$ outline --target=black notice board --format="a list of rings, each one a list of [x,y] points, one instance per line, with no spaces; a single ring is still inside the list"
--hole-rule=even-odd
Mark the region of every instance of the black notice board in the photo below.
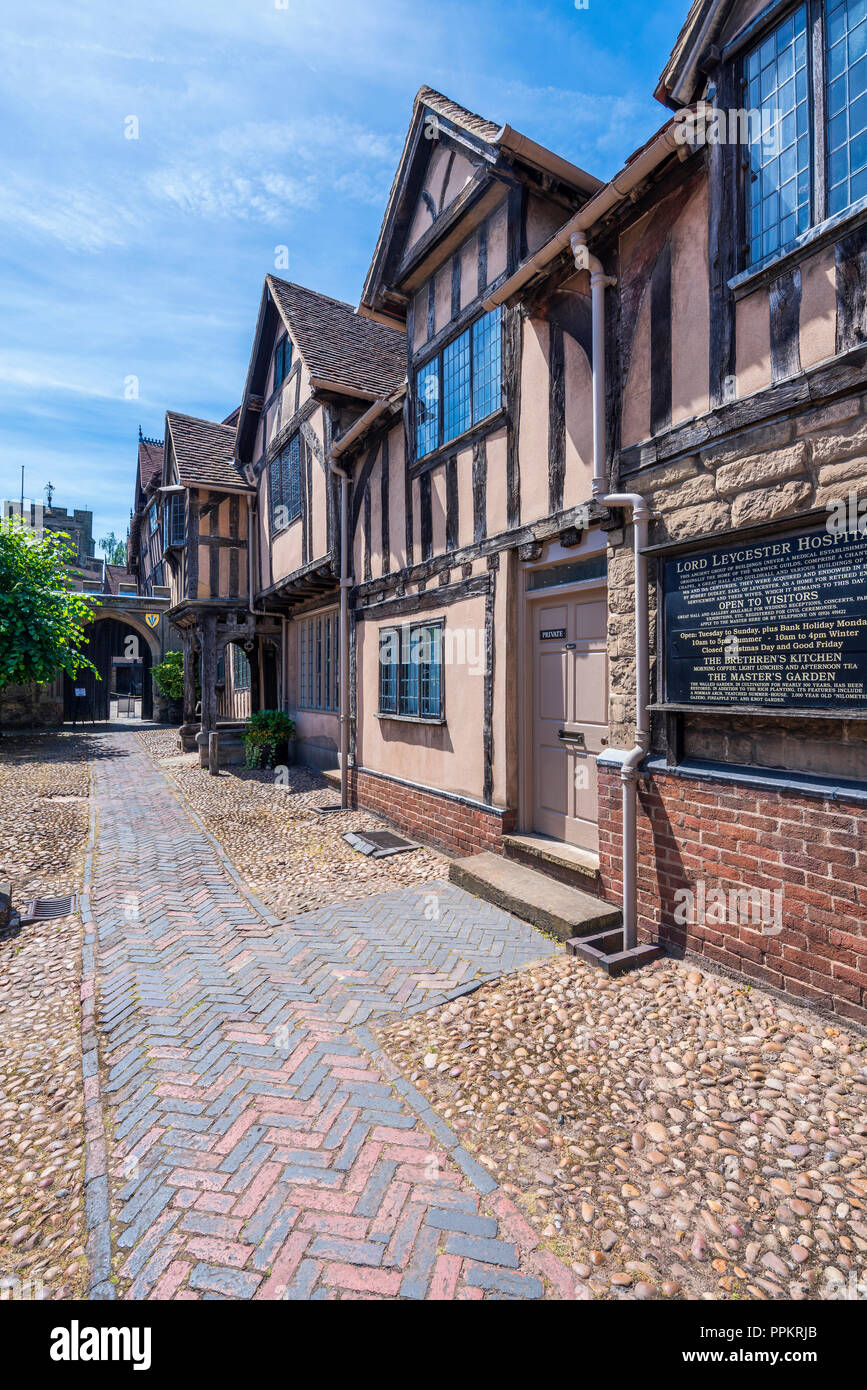
[[[685,706],[743,707],[823,711],[867,708],[867,535],[815,530],[766,536],[746,542],[669,558],[661,563],[665,704]]]

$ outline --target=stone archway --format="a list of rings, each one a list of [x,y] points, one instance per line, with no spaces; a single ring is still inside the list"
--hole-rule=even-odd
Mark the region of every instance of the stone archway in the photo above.
[[[110,612],[96,612],[86,631],[87,641],[83,651],[97,669],[99,679],[90,671],[80,671],[75,678],[64,676],[64,719],[82,718],[98,720],[109,720],[112,670],[114,659],[124,657],[141,664],[141,718],[152,718],[153,702],[151,671],[154,662],[160,660],[160,647],[156,634],[136,616],[123,609],[114,609]],[[76,689],[86,691],[83,697],[76,696]]]

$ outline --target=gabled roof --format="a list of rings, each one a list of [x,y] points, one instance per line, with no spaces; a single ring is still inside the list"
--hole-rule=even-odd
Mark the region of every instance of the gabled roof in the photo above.
[[[139,482],[143,492],[151,485],[159,482],[163,465],[164,440],[150,439],[143,436],[140,430],[138,446],[138,460]]]
[[[476,114],[429,86],[423,85],[417,93],[414,102],[414,109],[421,105],[433,111],[469,133],[491,144],[496,143],[502,127],[498,124]]]
[[[381,398],[398,387],[406,374],[406,339],[403,333],[358,314],[351,305],[268,274],[266,281],[285,325],[314,382],[325,387],[329,385],[371,399]]]
[[[578,199],[585,199],[601,187],[601,182],[581,169],[506,125],[502,125],[479,116],[431,87],[422,86],[415,96],[411,120],[388,200],[361,298],[362,310],[376,312],[382,309],[378,294],[387,265],[393,258],[392,242],[402,239],[406,229],[405,224],[421,186],[421,174],[428,160],[431,144],[427,128],[430,112],[437,117],[442,134],[464,146],[471,158],[478,161],[480,181],[485,168],[503,167],[513,177],[512,166],[515,162],[554,178]]]
[[[136,575],[129,570],[127,566],[105,564],[105,592],[118,595],[120,583],[137,585]]]
[[[233,462],[236,432],[234,428],[169,411],[166,416],[166,428],[172,444],[180,484],[186,487],[226,487],[235,490],[250,490],[242,475]]]

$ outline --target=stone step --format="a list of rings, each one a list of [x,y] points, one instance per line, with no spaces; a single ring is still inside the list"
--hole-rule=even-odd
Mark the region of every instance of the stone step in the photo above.
[[[621,921],[620,911],[588,893],[562,883],[536,870],[490,851],[451,862],[449,873],[450,880],[470,892],[564,941],[616,927]]]
[[[599,867],[599,856],[591,851],[538,833],[503,834],[502,841],[506,856],[571,886],[598,894],[600,890]]]

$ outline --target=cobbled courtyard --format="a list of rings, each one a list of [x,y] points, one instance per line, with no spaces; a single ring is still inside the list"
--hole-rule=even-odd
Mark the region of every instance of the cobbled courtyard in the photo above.
[[[376,862],[354,853],[340,837],[347,829],[382,824],[364,813],[316,814],[334,794],[318,775],[294,768],[287,788],[267,774],[228,770],[215,779],[178,751],[174,730],[4,738],[0,776],[3,875],[13,877],[16,898],[83,889],[81,914],[0,939],[1,1270],[6,1281],[38,1282],[46,1297],[321,1299],[677,1298],[792,1299],[863,1297],[867,1243],[867,1081],[864,1038],[754,989],[668,959],[622,981],[605,980],[534,929],[448,883],[446,858],[426,848]]]

